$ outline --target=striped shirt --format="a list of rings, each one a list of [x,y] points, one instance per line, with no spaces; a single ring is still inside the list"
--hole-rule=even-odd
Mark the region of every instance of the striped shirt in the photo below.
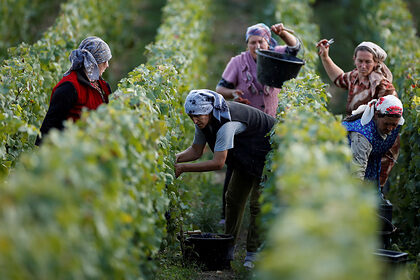
[[[344,73],[340,75],[335,79],[334,83],[337,87],[344,88],[348,90],[348,95],[346,109],[346,114],[351,116],[351,112],[356,109],[361,105],[366,104],[373,99],[377,99],[383,96],[391,94],[398,97],[394,87],[391,82],[384,78],[381,81],[377,87],[373,96],[370,93],[370,84],[369,79],[364,80],[360,80],[357,69],[352,70],[354,71]]]

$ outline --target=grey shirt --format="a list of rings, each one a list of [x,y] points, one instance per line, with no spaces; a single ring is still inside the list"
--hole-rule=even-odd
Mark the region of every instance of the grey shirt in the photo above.
[[[236,121],[230,121],[221,126],[216,135],[216,141],[214,151],[223,151],[231,149],[234,147],[234,136],[246,130],[246,124]],[[194,137],[193,144],[205,145],[206,141],[204,133],[196,126],[195,129],[195,133]]]
[[[353,156],[353,161],[357,167],[355,173],[357,177],[363,180],[364,179],[369,157],[372,150],[372,146],[365,136],[357,132],[350,132],[349,135],[351,143],[351,149]],[[384,139],[388,136],[382,134],[378,131],[379,135]]]

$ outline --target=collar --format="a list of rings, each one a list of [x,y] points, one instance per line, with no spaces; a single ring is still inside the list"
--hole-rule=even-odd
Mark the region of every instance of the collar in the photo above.
[[[368,86],[369,88],[370,82],[368,77],[361,79],[360,80],[359,74],[356,68],[355,73],[355,78],[354,82],[356,85],[356,83],[360,85],[364,84],[367,88]]]
[[[90,82],[84,70],[82,69],[77,69],[79,70],[75,70],[77,74],[77,79],[80,83],[90,87],[94,89],[95,89]],[[99,80],[103,80],[102,77],[99,77]]]

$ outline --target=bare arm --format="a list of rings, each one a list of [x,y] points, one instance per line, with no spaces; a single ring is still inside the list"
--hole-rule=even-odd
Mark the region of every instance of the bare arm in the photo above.
[[[329,56],[329,45],[325,43],[328,41],[324,39],[317,43],[317,47],[319,48],[318,53],[320,57],[325,70],[330,80],[334,82],[338,76],[344,73],[344,72],[341,68],[337,66]]]
[[[297,40],[294,35],[290,34],[289,32],[284,29],[284,25],[282,23],[278,23],[271,26],[271,30],[281,38],[287,45],[291,47],[296,46],[297,42]]]
[[[245,99],[241,97],[245,94],[240,90],[238,89],[231,89],[218,85],[216,88],[216,92],[224,96],[225,99],[232,99],[237,102],[249,105],[251,104],[248,99]]]
[[[216,88],[216,92],[220,94],[226,99],[232,99],[235,97],[234,94],[235,92],[238,96],[242,96],[243,94],[244,93],[240,90],[236,89],[231,89],[218,85]]]
[[[228,151],[226,150],[224,151],[218,151],[214,152],[214,154],[213,159],[206,161],[195,163],[193,163],[175,164],[175,174],[177,178],[183,173],[186,172],[200,172],[218,170],[222,169],[225,163],[227,156]]]
[[[198,159],[202,156],[205,145],[192,144],[192,145],[182,152],[176,154],[176,161],[177,163],[182,162],[186,162],[193,161]]]

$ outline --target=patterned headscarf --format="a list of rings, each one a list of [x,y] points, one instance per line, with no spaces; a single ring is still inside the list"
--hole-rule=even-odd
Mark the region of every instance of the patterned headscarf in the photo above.
[[[269,48],[272,49],[277,46],[277,41],[271,36],[271,32],[269,27],[263,23],[259,23],[254,25],[247,28],[246,37],[246,42],[248,42],[249,37],[252,36],[260,36],[264,38],[267,42],[269,44]]]
[[[384,78],[388,80],[388,81],[392,83],[393,77],[391,72],[388,68],[384,63],[385,59],[387,58],[387,54],[381,47],[376,44],[372,42],[362,42],[357,46],[355,50],[359,47],[364,47],[368,48],[373,55],[375,61],[379,61],[377,67],[372,72],[369,76],[369,80],[371,85],[370,90],[372,96],[374,96],[377,87]]]
[[[380,97],[378,100],[376,99],[371,100],[367,105],[362,105],[352,112],[352,115],[356,115],[362,113],[361,122],[363,126],[370,122],[374,116],[374,112],[377,111],[384,115],[397,115],[401,117],[397,125],[403,125],[405,121],[402,116],[403,112],[403,106],[400,100],[396,97],[392,95],[386,95],[388,96]]]
[[[222,117],[230,121],[231,119],[229,109],[225,100],[222,95],[210,90],[206,89],[199,89],[197,90],[191,90],[188,95],[185,101],[184,107],[187,114],[198,115],[204,115],[212,113],[215,118],[220,121]]]
[[[72,64],[70,68],[63,76],[67,76],[71,71],[83,68],[86,70],[89,80],[94,81],[99,80],[99,69],[98,64],[108,61],[112,58],[111,50],[110,49],[106,42],[98,37],[92,36],[88,37],[81,42],[78,48],[72,51],[69,57]]]

